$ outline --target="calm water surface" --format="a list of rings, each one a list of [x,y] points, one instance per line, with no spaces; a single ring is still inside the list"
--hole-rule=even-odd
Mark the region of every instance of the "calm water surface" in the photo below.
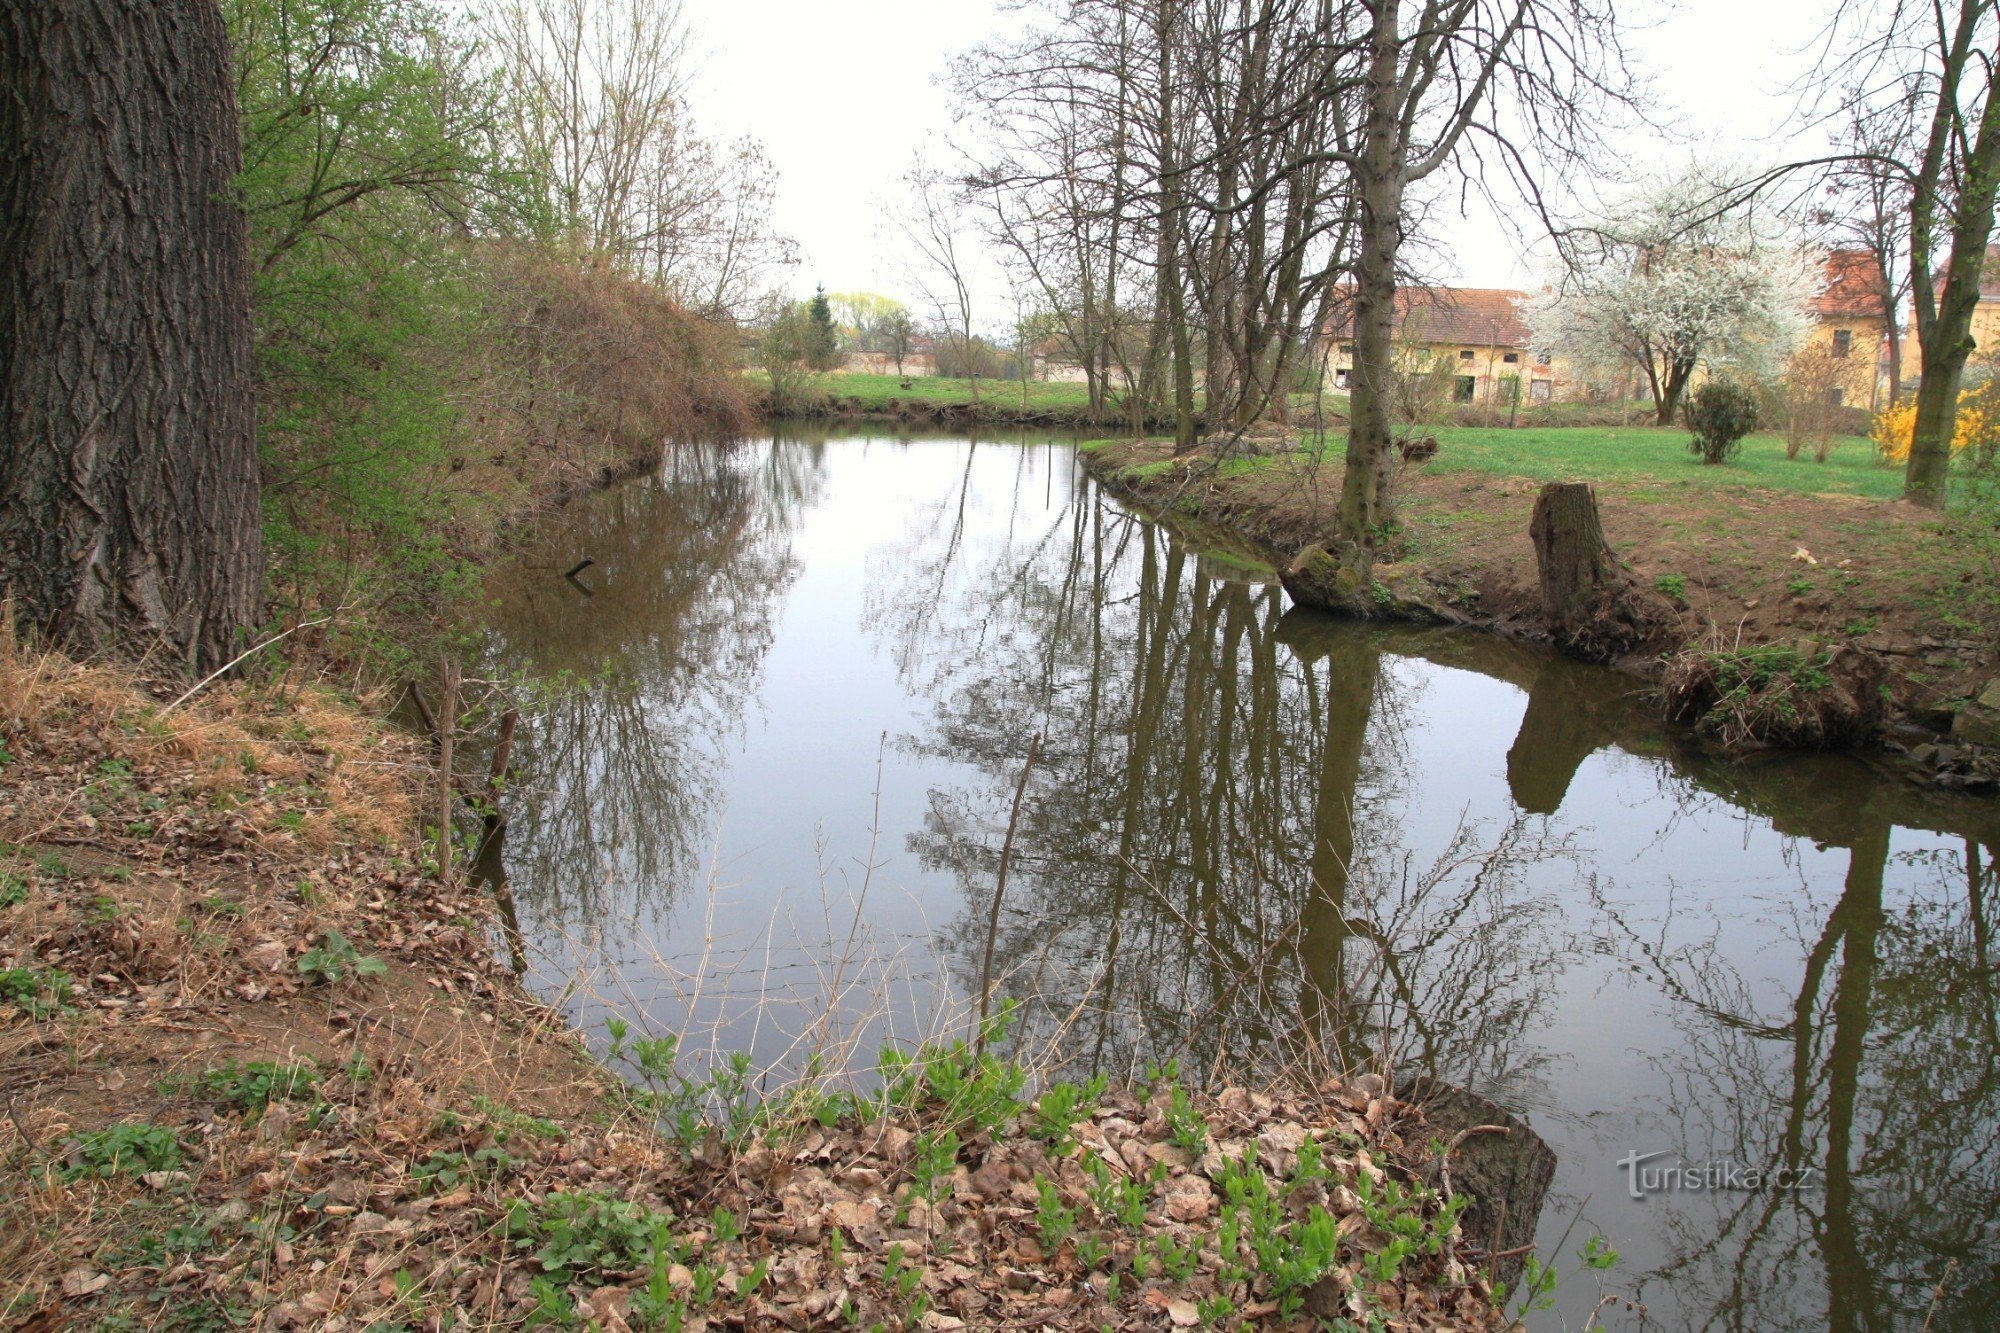
[[[1569,1255],[1595,1230],[1624,1255],[1608,1286],[1646,1303],[1648,1328],[1921,1328],[1950,1266],[1934,1329],[2000,1328],[2000,994],[1993,941],[2000,815],[1991,803],[1930,797],[1851,758],[1706,759],[1662,732],[1628,680],[1480,635],[1346,624],[1299,611],[1254,567],[1201,552],[1096,490],[1061,440],[831,437],[807,431],[727,449],[678,451],[655,475],[576,502],[523,536],[522,558],[491,581],[493,664],[550,684],[528,734],[525,790],[503,851],[536,984],[594,1029],[612,1012],[704,1051],[751,1050],[761,1065],[797,1069],[810,1049],[872,1051],[960,1024],[985,975],[1024,1005],[1019,1038],[1029,1052],[1120,1071],[1173,1057],[1195,1073],[1312,1059],[1351,1066],[1381,1060],[1473,1087],[1527,1116],[1560,1157],[1540,1241]],[[1038,734],[996,929],[994,883],[1017,782]],[[1597,1298],[1590,1275],[1566,1280],[1560,1316],[1576,1328]],[[1744,1189],[1741,1172],[1781,1168],[1799,1187]]]

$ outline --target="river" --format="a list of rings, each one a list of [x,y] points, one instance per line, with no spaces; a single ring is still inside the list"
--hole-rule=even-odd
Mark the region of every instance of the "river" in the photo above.
[[[801,428],[732,447],[673,450],[657,473],[578,499],[521,533],[519,555],[488,579],[490,667],[537,684],[502,861],[518,905],[531,983],[597,1034],[608,1017],[683,1036],[683,1062],[747,1050],[771,1087],[812,1055],[866,1069],[878,1045],[961,1031],[984,986],[1019,1003],[1014,1048],[1036,1065],[1133,1071],[1173,1058],[1198,1078],[1377,1064],[1466,1085],[1526,1116],[1559,1156],[1539,1240],[1565,1273],[1558,1309],[1530,1325],[1578,1327],[1597,1302],[1600,1274],[1573,1271],[1582,1239],[1601,1233],[1622,1256],[1601,1285],[1647,1307],[1607,1314],[1613,1328],[1922,1328],[1942,1280],[1936,1329],[2000,1328],[2000,983],[1995,974],[2000,806],[1926,793],[1859,757],[1706,755],[1658,725],[1637,681],[1478,633],[1350,624],[1292,608],[1267,572],[1123,508],[1085,476],[1070,442],[1035,436],[977,439]],[[995,879],[1032,744],[1002,901]]]

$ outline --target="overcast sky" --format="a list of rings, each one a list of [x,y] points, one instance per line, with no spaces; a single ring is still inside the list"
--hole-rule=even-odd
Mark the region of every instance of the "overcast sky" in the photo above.
[[[751,134],[763,140],[781,176],[777,224],[800,243],[802,260],[790,284],[803,293],[822,282],[829,290],[868,289],[912,297],[910,279],[881,217],[903,171],[926,141],[953,132],[942,80],[950,59],[1015,19],[987,0],[684,0],[697,51],[703,53],[695,112],[712,135]],[[1812,62],[1811,39],[1827,8],[1820,0],[1636,0],[1619,8],[1631,30],[1632,67],[1647,73],[1660,121],[1676,128],[1674,141],[1633,136],[1611,168],[1642,172],[1653,161],[1685,162],[1694,155],[1769,161],[1795,148],[1799,130],[1786,89]],[[1537,286],[1539,263],[1481,211],[1472,217],[1435,218],[1438,277],[1462,286]],[[1007,314],[996,310],[985,322],[1003,323]]]

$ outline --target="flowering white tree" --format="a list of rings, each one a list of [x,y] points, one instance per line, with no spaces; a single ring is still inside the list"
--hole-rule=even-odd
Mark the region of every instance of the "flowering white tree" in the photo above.
[[[1600,223],[1566,238],[1563,279],[1529,308],[1529,324],[1537,343],[1587,370],[1616,371],[1637,367],[1651,388],[1659,425],[1670,424],[1697,369],[1759,376],[1778,372],[1810,325],[1809,305],[1823,284],[1823,257],[1794,243],[1789,228],[1745,210],[1722,208],[1728,189],[1698,172],[1659,182]]]

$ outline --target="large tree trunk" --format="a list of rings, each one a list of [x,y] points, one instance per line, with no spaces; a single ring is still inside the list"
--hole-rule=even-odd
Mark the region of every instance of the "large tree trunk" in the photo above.
[[[1402,237],[1402,180],[1398,140],[1399,72],[1397,48],[1399,16],[1397,0],[1383,0],[1375,12],[1362,171],[1358,189],[1360,243],[1352,298],[1355,352],[1350,391],[1350,423],[1340,508],[1340,538],[1363,556],[1371,547],[1377,530],[1389,520],[1390,416],[1397,257]]]
[[[1987,126],[1991,161],[1977,163],[1985,174],[1971,173],[1967,188],[1983,185],[1984,198],[1963,200],[1935,320],[1923,341],[1923,363],[1906,474],[1906,499],[1933,507],[1943,505],[1956,421],[1957,401],[1965,365],[1976,344],[1969,329],[1978,303],[1983,266],[1992,227],[1996,177],[2000,177],[2000,127]],[[1996,98],[1988,119],[2000,123],[2000,98]]]
[[[225,27],[216,0],[0,0],[0,250],[0,579],[24,619],[78,649],[164,644],[197,670],[225,663],[260,612],[262,567],[258,464],[254,436],[246,221],[233,193],[241,146]]]
[[[1944,503],[1959,389],[1966,361],[1975,347],[1970,328],[2000,190],[2000,100],[1993,85],[1990,56],[1981,58],[1975,47],[1983,5],[1961,3],[1958,29],[1941,70],[1927,168],[1946,159],[1937,153],[1938,146],[1965,133],[1954,117],[1962,79],[1984,79],[1984,105],[1976,135],[1956,173],[1958,189],[1950,217],[1951,248],[1934,319],[1925,319],[1929,282],[1926,259],[1932,234],[1930,203],[1921,201],[1912,218],[1912,265],[1923,364],[1906,473],[1905,498],[1920,505],[1939,508]]]

